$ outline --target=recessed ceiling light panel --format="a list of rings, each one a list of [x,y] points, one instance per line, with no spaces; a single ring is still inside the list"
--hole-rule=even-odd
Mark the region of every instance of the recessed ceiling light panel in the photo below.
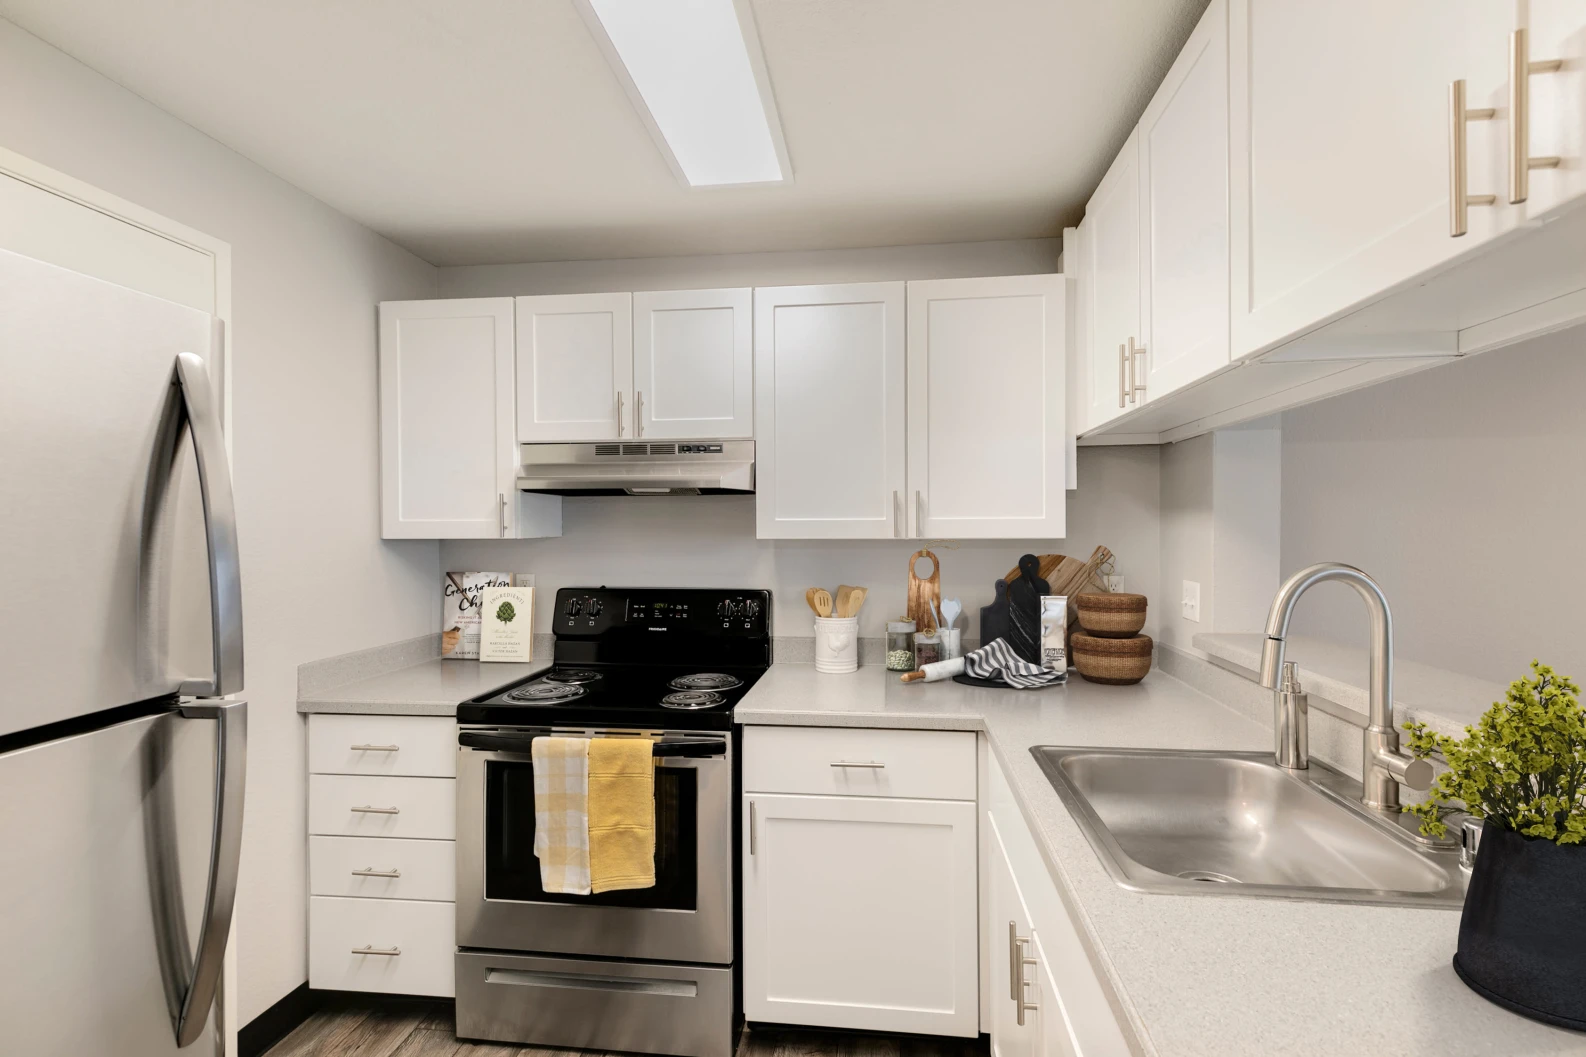
[[[748,0],[576,0],[600,45],[679,179],[695,187],[789,182],[792,174]]]

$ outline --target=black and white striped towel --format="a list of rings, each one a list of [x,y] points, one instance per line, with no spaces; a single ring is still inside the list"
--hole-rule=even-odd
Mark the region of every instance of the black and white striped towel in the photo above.
[[[965,655],[965,674],[978,678],[1002,681],[1014,688],[1039,688],[1059,680],[1060,674],[1042,666],[1025,661],[1016,654],[1004,639],[998,639]]]

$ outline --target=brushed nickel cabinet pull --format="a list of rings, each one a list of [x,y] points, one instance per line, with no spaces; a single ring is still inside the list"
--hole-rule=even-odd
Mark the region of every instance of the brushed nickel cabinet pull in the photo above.
[[[1135,403],[1139,402],[1137,394],[1144,394],[1147,388],[1146,384],[1142,379],[1144,371],[1137,364],[1136,358],[1146,353],[1146,346],[1135,344],[1135,339],[1131,336],[1128,342],[1128,351],[1130,370],[1130,393],[1131,401]]]
[[[1509,91],[1510,133],[1508,179],[1510,204],[1524,203],[1529,197],[1529,171],[1533,169],[1559,168],[1562,160],[1557,156],[1531,156],[1529,128],[1529,82],[1531,76],[1556,72],[1562,68],[1562,59],[1531,61],[1529,57],[1528,29],[1519,27],[1510,33]]]
[[[1025,1026],[1025,1013],[1039,1010],[1038,1004],[1026,1001],[1025,996],[1030,984],[1024,975],[1024,968],[1037,965],[1037,960],[1024,955],[1024,946],[1031,940],[1017,936],[1016,922],[1009,921],[1011,956],[1011,997],[1016,1006],[1016,1023],[1020,1026]]]
[[[635,391],[635,406],[634,410],[635,422],[635,437],[643,437],[643,400],[642,391]]]
[[[894,538],[902,538],[905,528],[904,523],[905,519],[902,508],[900,492],[894,489],[893,494]]]
[[[924,536],[925,507],[922,492],[916,489],[915,517],[916,515],[915,534],[918,538]]]
[[[365,744],[355,744],[350,746],[351,751],[366,752],[395,752],[400,751],[400,746],[393,744],[387,745]]]
[[[1119,343],[1119,360],[1118,364],[1119,374],[1119,392],[1118,405],[1120,409],[1125,408],[1128,392],[1128,363],[1125,344]]]
[[[364,947],[351,949],[351,953],[357,955],[373,955],[394,957],[400,956],[402,952],[399,947],[393,947],[385,949],[375,948],[370,945],[365,945]]]
[[[757,852],[757,820],[756,803],[751,800],[749,804],[749,855],[754,856]]]
[[[829,763],[832,768],[884,769],[886,765],[881,762],[857,762],[836,761]]]
[[[401,874],[400,870],[395,868],[385,871],[377,870],[372,867],[360,869],[355,869],[351,871],[351,875],[362,877],[394,878],[400,878]]]
[[[499,532],[500,536],[505,537],[508,532],[508,521],[507,500],[505,493],[498,493]]]
[[[623,409],[624,402],[622,390],[616,390],[616,409],[617,435],[620,439],[624,434]]]
[[[396,815],[400,813],[399,807],[376,807],[365,805],[363,806],[354,806],[349,809],[357,813],[368,813],[377,814]]]
[[[1496,204],[1496,196],[1491,194],[1469,195],[1467,185],[1467,124],[1474,120],[1491,120],[1497,112],[1492,108],[1466,109],[1466,82],[1462,78],[1449,84],[1450,197],[1450,237],[1462,237],[1468,232],[1468,208],[1473,205],[1490,206]]]

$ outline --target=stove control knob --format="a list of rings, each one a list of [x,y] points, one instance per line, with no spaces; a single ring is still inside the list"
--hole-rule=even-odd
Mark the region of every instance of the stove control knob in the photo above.
[[[750,599],[744,603],[746,616],[751,619],[759,616],[762,608],[758,600]]]
[[[728,618],[731,613],[731,603],[728,601],[722,601],[717,608],[717,615],[722,618]]]
[[[572,617],[579,615],[582,611],[582,601],[577,598],[571,598],[568,603],[566,609],[567,616]]]
[[[602,610],[602,602],[597,598],[593,597],[585,598],[584,607],[584,612],[587,616],[594,617],[599,616]]]
[[[744,617],[746,610],[744,600],[733,600],[728,603],[728,616],[734,619],[740,619]]]

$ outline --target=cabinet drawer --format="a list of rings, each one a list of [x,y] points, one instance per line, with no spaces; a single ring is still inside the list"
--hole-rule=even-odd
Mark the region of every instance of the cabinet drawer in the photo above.
[[[451,903],[339,898],[317,896],[310,899],[309,981],[312,988],[451,997],[454,993],[455,909]],[[391,953],[354,953],[364,947]]]
[[[311,774],[309,778],[309,834],[321,835],[422,838],[451,840],[455,838],[455,779]]]
[[[416,840],[369,837],[316,836],[309,838],[311,895],[442,901],[455,900],[455,842],[444,840]]]
[[[309,717],[308,748],[309,773],[390,775],[455,778],[457,750],[457,723],[446,717],[316,714]]]
[[[974,801],[977,797],[975,735],[971,732],[956,732],[838,728],[750,727],[744,731],[744,789],[750,792],[855,795]]]

